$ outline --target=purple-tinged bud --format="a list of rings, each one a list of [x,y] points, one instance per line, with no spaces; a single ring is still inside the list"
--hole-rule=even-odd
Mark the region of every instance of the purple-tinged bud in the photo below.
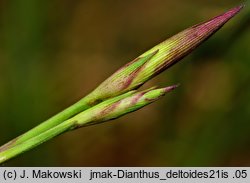
[[[223,14],[203,23],[193,26],[183,31],[159,44],[154,47],[120,69],[102,83],[92,92],[87,96],[87,100],[90,106],[91,106],[104,100],[121,94],[131,90],[139,88],[142,85],[147,81],[165,70],[176,63],[192,51],[217,31],[228,21],[238,13],[244,6],[240,6],[232,9]]]

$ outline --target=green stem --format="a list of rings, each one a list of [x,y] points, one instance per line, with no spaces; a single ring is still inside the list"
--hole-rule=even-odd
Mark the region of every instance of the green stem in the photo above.
[[[49,119],[43,122],[39,125],[35,127],[27,132],[12,140],[0,147],[0,152],[15,146],[24,142],[56,126],[62,122],[79,113],[91,107],[89,104],[92,100],[93,102],[93,97],[91,97],[90,95],[85,97],[76,103],[57,114]]]
[[[68,120],[64,122],[45,132],[38,135],[26,141],[11,148],[9,148],[2,152],[0,152],[0,164],[5,162],[16,156],[29,150],[58,135],[62,133],[70,130],[72,125],[74,124],[74,121],[70,120]]]

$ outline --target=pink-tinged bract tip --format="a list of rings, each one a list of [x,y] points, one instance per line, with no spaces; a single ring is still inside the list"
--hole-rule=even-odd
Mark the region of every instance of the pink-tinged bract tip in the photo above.
[[[169,92],[175,89],[180,86],[180,84],[176,84],[176,85],[169,86],[164,88],[165,92]]]

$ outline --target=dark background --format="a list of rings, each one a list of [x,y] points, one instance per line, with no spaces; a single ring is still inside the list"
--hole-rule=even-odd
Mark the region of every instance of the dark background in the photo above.
[[[238,5],[243,1],[223,0],[174,0],[128,0],[124,1],[106,0],[42,0],[13,0],[0,2],[0,143],[2,144],[21,134],[80,99],[121,66],[160,42],[186,28],[206,20],[224,12],[233,7]],[[84,128],[64,134],[4,164],[6,166],[250,166],[250,18],[250,3],[247,7],[210,39],[184,60],[149,82],[145,87],[156,85],[163,86],[180,83],[180,87],[159,101],[138,111],[111,122]]]

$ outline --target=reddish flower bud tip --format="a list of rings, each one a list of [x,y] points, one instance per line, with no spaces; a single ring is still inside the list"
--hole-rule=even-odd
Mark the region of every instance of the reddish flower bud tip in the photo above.
[[[230,20],[232,18],[238,13],[240,12],[240,10],[245,6],[243,5],[236,7],[231,9],[225,13],[214,18],[206,23],[204,26],[208,26],[208,25],[212,26],[212,25],[216,26],[220,26],[220,27]]]
[[[239,12],[240,12],[241,9],[244,8],[244,5],[241,5],[239,6],[231,9],[223,15],[226,17],[231,18],[232,17]]]
[[[171,91],[175,89],[180,86],[180,84],[176,84],[176,85],[169,86],[164,88],[164,89],[166,93]]]

